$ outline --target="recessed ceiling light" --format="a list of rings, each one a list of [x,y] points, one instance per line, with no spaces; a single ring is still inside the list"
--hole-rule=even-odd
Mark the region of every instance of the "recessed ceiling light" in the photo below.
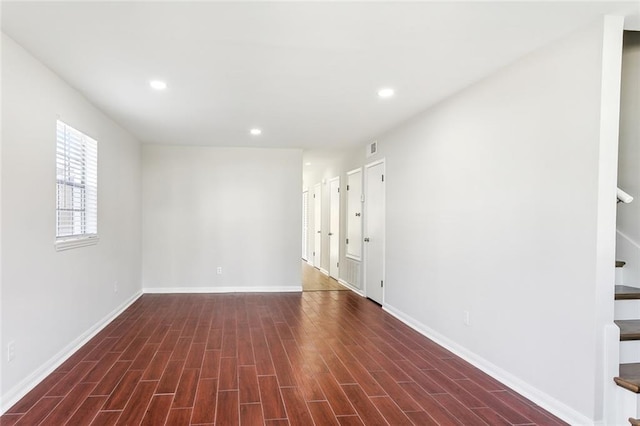
[[[308,166],[309,166],[313,163],[310,162],[307,162],[303,165]]]
[[[381,98],[388,98],[393,96],[394,94],[394,90],[390,88],[383,88],[379,90],[378,91],[378,96]]]
[[[154,89],[155,90],[162,90],[166,89],[167,85],[166,82],[159,80],[151,80],[149,83],[150,87]]]
[[[253,135],[260,135],[262,133],[261,129],[257,128],[254,128],[250,130],[250,134]]]

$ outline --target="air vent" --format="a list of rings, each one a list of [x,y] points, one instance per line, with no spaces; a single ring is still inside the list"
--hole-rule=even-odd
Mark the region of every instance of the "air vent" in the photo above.
[[[374,141],[367,146],[367,157],[370,157],[376,154],[377,152],[377,141]]]

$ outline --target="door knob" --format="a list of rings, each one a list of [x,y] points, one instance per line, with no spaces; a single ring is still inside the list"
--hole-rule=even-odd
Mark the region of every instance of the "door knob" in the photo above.
[[[369,242],[370,240],[368,237],[366,238],[364,238],[364,242]]]
[[[334,234],[330,232],[329,231],[328,235],[331,236]]]

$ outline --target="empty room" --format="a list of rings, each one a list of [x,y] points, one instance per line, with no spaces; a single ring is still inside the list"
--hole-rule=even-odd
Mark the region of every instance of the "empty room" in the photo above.
[[[206,1],[1,1],[0,260],[0,425],[640,425],[640,53],[640,3],[636,1],[426,1],[228,2]]]

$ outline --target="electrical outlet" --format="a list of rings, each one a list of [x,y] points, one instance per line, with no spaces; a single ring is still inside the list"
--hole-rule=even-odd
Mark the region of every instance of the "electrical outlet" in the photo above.
[[[217,267],[217,274],[220,275],[222,274],[222,267]]]
[[[14,360],[15,356],[15,341],[10,341],[7,345],[7,360],[8,362],[12,362]]]
[[[464,311],[464,323],[466,326],[470,326],[470,312],[468,311]]]
[[[118,286],[118,281],[114,281],[114,286],[113,288],[115,293],[117,293],[119,289]]]

